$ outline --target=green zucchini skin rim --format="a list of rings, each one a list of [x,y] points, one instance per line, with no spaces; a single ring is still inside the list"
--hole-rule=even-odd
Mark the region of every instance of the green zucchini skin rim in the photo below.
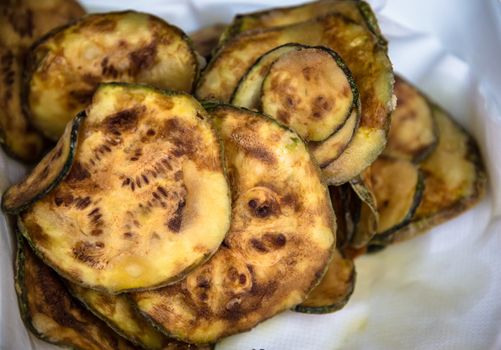
[[[135,288],[125,289],[118,292],[111,291],[101,287],[88,285],[80,281],[76,281],[70,276],[49,261],[37,248],[35,243],[31,240],[30,236],[23,223],[20,212],[16,219],[18,228],[20,232],[28,242],[35,254],[47,265],[64,278],[74,283],[83,287],[115,295],[129,292],[144,291],[163,287],[181,280],[195,269],[209,260],[219,249],[220,244],[212,251],[204,255],[197,261],[178,274],[166,280],[161,282],[156,285],[142,288]],[[194,102],[200,105],[204,109],[203,105],[191,95],[182,91],[163,89],[157,88],[149,85],[136,83],[113,82],[101,83],[97,87],[96,91],[102,87],[112,86],[138,88],[139,89],[147,90],[167,96],[182,96],[190,98]],[[224,157],[224,151],[218,134],[211,121],[210,115],[206,120],[211,130],[220,144],[220,150],[221,157]],[[227,169],[222,165],[224,177],[228,183]],[[228,185],[228,198],[231,198],[231,193]],[[223,239],[223,241],[229,231],[229,228]]]
[[[78,142],[78,136],[81,125],[86,116],[85,110],[79,113],[78,113],[72,121],[73,125],[70,134],[70,143],[68,156],[61,170],[56,178],[45,188],[41,190],[35,196],[14,208],[9,208],[5,207],[3,199],[6,194],[9,194],[7,189],[2,196],[2,209],[6,214],[16,215],[28,208],[34,203],[41,199],[51,192],[68,175],[71,169],[75,155]]]
[[[364,0],[353,0],[356,4],[358,10],[363,18],[368,30],[375,36],[379,44],[380,45],[387,49],[388,43],[387,39],[383,36],[376,17],[370,5]],[[237,14],[232,22],[223,33],[216,48],[213,49],[214,55],[224,44],[235,36],[243,32],[241,28],[244,17],[257,17],[268,12],[274,8],[246,14]],[[311,3],[300,3],[302,4],[284,7],[280,7],[283,9],[296,9]],[[336,13],[336,11],[332,11],[329,13]],[[321,16],[325,15],[325,13],[319,15]],[[283,25],[278,27],[284,27]]]
[[[315,168],[328,199],[328,204],[332,217],[332,225],[331,229],[334,234],[334,241],[331,247],[330,255],[322,272],[317,277],[315,283],[312,284],[310,291],[314,289],[322,280],[328,269],[328,267],[336,252],[336,218],[327,184],[323,176],[320,168],[315,158],[307,146],[307,143],[296,133],[292,129],[267,115],[242,107],[238,107],[230,104],[212,100],[205,100],[200,103],[210,115],[212,110],[219,108],[225,108],[239,110],[243,110],[252,114],[257,117],[270,121],[286,131],[294,133],[299,140],[304,143],[306,152],[308,152],[311,161]],[[182,338],[177,335],[170,332],[145,312],[140,309],[137,303],[133,300],[131,296],[127,295],[128,298],[135,309],[145,318],[149,321],[151,325],[168,337],[185,342]],[[215,349],[215,344],[195,344],[198,345],[209,345],[213,349]],[[273,316],[270,317],[262,320],[253,327],[255,327]],[[251,331],[252,329],[247,330]]]
[[[325,139],[317,142],[321,143],[327,140],[340,130],[346,123],[352,112],[355,108],[357,109],[358,119],[356,127],[353,133],[353,135],[358,127],[358,125],[360,118],[360,95],[356,84],[353,78],[350,70],[339,54],[333,50],[325,46],[320,45],[318,46],[311,46],[299,44],[295,44],[303,47],[297,51],[300,51],[306,49],[313,49],[320,50],[327,53],[332,57],[336,64],[343,72],[350,86],[353,97],[353,102],[351,107],[347,112],[342,123],[340,123]],[[263,91],[261,88],[260,99],[260,110],[262,110]],[[280,57],[276,58],[270,66],[270,69],[278,61]],[[262,83],[264,85],[269,75],[269,70]],[[269,51],[262,56],[260,58],[272,51],[279,47]],[[252,65],[248,71],[250,71],[254,65]],[[310,141],[306,141],[306,145],[310,143]],[[329,164],[333,161],[332,159]],[[289,44],[285,44],[284,46]]]
[[[90,17],[106,16],[111,14],[116,15],[137,14],[146,15],[162,23],[171,29],[180,36],[183,41],[186,42],[194,59],[195,74],[190,91],[194,92],[201,74],[201,63],[199,59],[199,55],[194,48],[192,40],[183,30],[176,26],[155,15],[145,12],[129,10],[117,11],[105,13],[93,13],[87,14],[64,25],[54,28],[33,42],[29,49],[28,53],[25,60],[25,68],[22,74],[22,78],[20,96],[20,101],[22,110],[30,122],[30,125],[36,130],[45,138],[48,138],[43,131],[39,129],[33,121],[32,114],[29,105],[29,96],[31,79],[36,67],[36,63],[34,57],[34,53],[37,48],[55,35],[65,30],[78,25]],[[100,83],[96,88],[100,85],[105,83]],[[139,84],[130,84],[133,85],[141,85]]]
[[[341,310],[349,301],[355,289],[356,282],[357,278],[357,274],[355,264],[349,279],[350,288],[343,299],[335,303],[329,305],[313,307],[309,306],[304,306],[301,304],[298,305],[291,310],[295,312],[309,314],[326,314],[335,312]]]

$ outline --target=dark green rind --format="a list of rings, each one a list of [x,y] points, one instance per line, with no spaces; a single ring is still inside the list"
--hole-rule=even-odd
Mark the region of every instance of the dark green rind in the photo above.
[[[2,209],[6,214],[16,215],[31,206],[32,204],[41,199],[49,193],[67,176],[71,169],[73,162],[78,142],[78,133],[83,119],[87,116],[84,110],[75,116],[70,134],[70,147],[67,159],[57,177],[46,188],[42,189],[32,198],[21,203],[14,207],[6,207],[4,204],[4,198],[9,195],[9,188],[2,196]]]
[[[384,46],[387,50],[388,43],[387,39],[383,35],[380,28],[376,17],[370,5],[366,1],[362,0],[357,0],[358,8],[361,14],[364,19],[368,29],[373,33],[378,40],[379,45]]]
[[[351,297],[355,288],[356,280],[356,269],[354,266],[352,273],[350,277],[350,288],[344,298],[336,303],[330,305],[326,305],[321,307],[310,307],[301,305],[301,304],[292,309],[292,311],[309,314],[323,314],[332,313],[340,310],[347,304]]]

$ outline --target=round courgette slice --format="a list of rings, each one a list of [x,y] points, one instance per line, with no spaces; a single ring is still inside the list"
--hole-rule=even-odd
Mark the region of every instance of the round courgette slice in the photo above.
[[[437,130],[431,108],[426,98],[414,87],[397,75],[394,88],[397,99],[397,106],[395,110],[392,114],[391,126],[388,136],[388,142],[383,154],[392,157],[400,159],[409,160],[417,163],[429,156],[436,146],[438,141]]]
[[[393,71],[384,47],[380,46],[371,32],[363,26],[358,24],[339,14],[330,14],[309,21],[279,28],[243,32],[226,43],[218,52],[203,73],[197,87],[197,96],[202,99],[228,101],[239,80],[261,55],[278,46],[293,42],[312,46],[321,45],[330,48],[338,53],[350,69],[354,80],[359,90],[362,109],[359,126],[348,146],[337,159],[323,168],[325,177],[330,184],[340,184],[349,181],[370,165],[384,149],[390,119],[390,113],[393,108]]]
[[[16,270],[15,285],[21,316],[28,329],[39,338],[50,343],[73,349],[100,350],[132,350],[136,348],[123,339],[98,318],[73,299],[65,287],[63,282],[55,272],[41,261],[29,248],[22,238],[18,239],[18,250],[16,260]]]
[[[311,47],[284,53],[272,64],[263,82],[261,94],[261,101],[262,111],[295,130],[302,138],[308,141],[323,141],[337,131],[343,125],[350,115],[355,101],[358,97],[358,91],[348,69],[340,57],[332,50],[322,47]]]
[[[324,276],[320,282],[310,293],[305,301],[294,308],[294,311],[313,314],[321,314],[334,312],[343,308],[347,303],[354,290],[356,277],[355,266],[353,260],[344,258],[337,249]]]
[[[41,1],[17,0],[15,1],[2,1],[0,8],[0,133],[0,142],[8,154],[23,161],[31,163],[40,159],[46,146],[46,141],[39,132],[31,126],[28,119],[22,110],[21,101],[21,88],[27,51],[31,44],[42,35],[56,27],[60,26],[85,14],[85,10],[75,0],[61,0]]]
[[[160,88],[174,89],[190,92],[197,77],[199,69],[198,58],[186,36],[181,30],[168,24],[159,18],[147,14],[129,11],[123,12],[87,15],[74,23],[45,36],[35,45],[28,59],[28,71],[23,93],[24,104],[33,124],[49,138],[56,139],[60,136],[69,117],[74,115],[88,104],[98,83],[114,81],[144,83]]]
[[[378,235],[388,235],[409,223],[422,199],[424,188],[423,176],[417,166],[408,161],[383,157],[379,157],[371,166],[372,190],[376,199],[379,220],[377,229]]]
[[[85,116],[85,113],[79,113],[73,120],[67,124],[65,131],[56,145],[38,164],[23,181],[8,188],[2,197],[2,209],[9,214],[17,214],[45,196],[61,182],[69,172],[73,163],[74,156],[77,143],[79,130],[82,120]]]
[[[249,111],[230,106],[215,107],[211,112],[223,141],[226,161],[233,190],[232,217],[231,229],[222,246],[210,261],[190,273],[185,280],[161,289],[131,294],[139,309],[165,332],[184,341],[196,343],[214,342],[223,337],[250,329],[262,321],[280,312],[301,303],[322,276],[328,263],[335,244],[335,221],[326,187],[322,183],[320,173],[306,147],[296,134],[270,119]]]
[[[231,203],[221,157],[221,146],[204,110],[198,102],[189,95],[165,92],[148,87],[114,83],[101,85],[94,96],[81,129],[73,166],[67,177],[48,195],[21,214],[19,222],[23,233],[40,256],[66,278],[78,284],[114,293],[126,290],[151,288],[171,283],[183,277],[187,272],[206,260],[217,250],[230,225]]]
[[[263,82],[272,64],[285,53],[302,49],[307,46],[292,43],[290,44],[286,44],[273,49],[260,57],[257,60],[242,77],[231,97],[229,102],[233,105],[254,110],[260,109],[261,105],[261,91]]]

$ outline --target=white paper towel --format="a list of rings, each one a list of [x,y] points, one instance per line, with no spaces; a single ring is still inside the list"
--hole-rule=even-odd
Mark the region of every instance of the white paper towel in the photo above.
[[[339,312],[327,315],[309,315],[287,312],[263,323],[250,332],[231,337],[221,342],[216,349],[312,350],[333,349],[441,349],[468,350],[501,349],[501,253],[501,64],[501,2],[497,0],[474,1],[468,0],[404,0],[373,0],[372,4],[377,11],[383,31],[390,42],[390,56],[397,71],[421,88],[433,99],[452,112],[456,119],[475,135],[480,144],[488,168],[490,179],[489,195],[478,206],[457,218],[435,228],[426,235],[391,247],[380,253],[356,260],[358,276],[355,292],[347,306]],[[130,0],[114,1],[82,0],[88,11],[105,11],[131,8],[157,14],[188,32],[215,22],[229,22],[235,13],[260,9],[265,7],[298,3],[302,1],[243,1],[206,0],[180,1],[152,0],[140,2]],[[3,216],[0,220],[0,350],[47,350],[56,348],[29,336],[20,319],[13,286],[13,239]],[[0,157],[1,190],[23,175],[23,168],[2,153]]]

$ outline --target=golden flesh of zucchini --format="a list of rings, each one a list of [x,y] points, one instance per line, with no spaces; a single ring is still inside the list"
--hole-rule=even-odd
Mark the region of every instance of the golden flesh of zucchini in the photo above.
[[[360,116],[359,108],[355,105],[352,109],[350,115],[340,129],[338,130],[328,138],[322,142],[311,142],[309,146],[315,158],[321,167],[326,166],[338,158],[348,145],[352,139],[355,132],[359,124]]]
[[[356,87],[350,80],[351,75],[339,56],[331,50],[319,47],[290,51],[282,55],[272,64],[262,85],[261,102],[263,112],[293,129],[304,139],[310,141],[323,141],[338,130],[345,122],[349,116],[357,94]]]
[[[393,108],[392,97],[393,74],[391,64],[383,47],[379,46],[372,33],[363,27],[338,14],[332,14],[309,21],[280,28],[244,32],[228,41],[213,59],[202,75],[197,87],[197,97],[204,99],[213,99],[227,102],[240,79],[256,60],[260,56],[278,46],[293,42],[312,46],[319,45],[329,47],[338,53],[350,69],[360,94],[362,109],[360,125],[348,146],[338,158],[323,169],[328,182],[332,184],[340,184],[348,181],[356,176],[373,162],[382,151],[386,142],[386,135],[390,120],[389,115]]]
[[[31,332],[44,341],[73,349],[98,350],[131,350],[135,348],[115,333],[105,324],[73,299],[56,273],[42,262],[29,248],[23,239],[19,239],[16,263],[16,275],[15,286],[22,319]]]
[[[157,330],[144,318],[134,308],[126,295],[114,295],[79,286],[73,283],[69,283],[69,287],[72,294],[77,298],[90,310],[109,325],[116,332],[133,343],[138,345],[145,349],[152,350],[157,350],[176,349],[178,345],[181,349],[199,349],[195,346],[191,347],[187,344],[178,341],[165,336]]]
[[[275,8],[258,12],[245,14],[237,16],[225,34],[227,38],[248,30],[263,28],[279,27],[306,21],[328,13],[338,13],[359,24],[364,26],[374,34],[382,45],[386,45],[386,40],[382,35],[375,16],[370,6],[365,1],[355,0],[321,0],[303,4],[298,6]]]
[[[256,61],[242,77],[231,97],[230,101],[233,105],[254,110],[260,109],[261,105],[261,90],[263,82],[272,64],[281,56],[285,53],[302,49],[306,46],[292,43],[293,44],[286,44],[273,49],[260,57]]]
[[[72,165],[77,144],[78,134],[82,119],[86,116],[83,112],[75,117],[73,121],[67,124],[65,131],[56,145],[40,162],[22,182],[12,186],[5,191],[2,197],[2,209],[9,214],[17,214],[31,205],[46,195],[60,183],[69,172]]]
[[[201,55],[207,59],[211,57],[213,49],[215,49],[219,41],[220,36],[221,36],[227,27],[227,25],[221,23],[217,23],[200,29],[190,34],[190,37],[193,43],[194,49]]]
[[[29,58],[29,69],[24,94],[25,103],[31,119],[35,126],[49,138],[56,139],[60,136],[68,120],[88,104],[99,82],[133,82],[190,92],[198,74],[198,58],[187,39],[186,35],[179,29],[154,16],[142,13],[129,11],[124,12],[88,15],[71,25],[45,36],[33,49]]]
[[[144,86],[114,83],[101,85],[94,96],[81,129],[74,162],[70,173],[52,192],[20,215],[20,221],[24,234],[40,256],[66,278],[78,284],[114,293],[126,290],[150,288],[167,284],[182,278],[187,272],[208,259],[217,249],[229,227],[231,203],[221,157],[221,146],[204,110],[191,96],[180,93],[170,93]]]
[[[425,97],[414,87],[401,78],[397,76],[394,87],[397,98],[397,106],[392,115],[391,125],[388,137],[388,142],[383,154],[392,157],[418,162],[426,158],[433,150],[437,143],[436,129],[431,108]]]
[[[353,260],[344,258],[337,249],[329,265],[328,269],[320,283],[312,290],[305,301],[293,309],[299,312],[316,314],[329,313],[339,310],[345,306],[354,290],[356,277],[355,266]]]
[[[168,334],[187,342],[200,343],[214,342],[223,337],[250,329],[260,322],[302,302],[324,273],[335,244],[335,222],[326,187],[322,184],[319,170],[315,165],[306,147],[295,133],[281,126],[272,120],[249,111],[229,106],[218,106],[211,112],[223,141],[230,180],[233,189],[232,220],[230,231],[218,252],[206,263],[189,274],[185,280],[161,289],[132,293],[132,297],[141,311]]]
[[[29,47],[35,40],[48,31],[81,16],[85,13],[81,6],[74,0],[53,0],[45,1],[23,0],[4,0],[0,6],[0,137],[0,141],[7,153],[26,162],[32,162],[40,158],[46,143],[42,135],[31,126],[28,119],[22,110],[21,101],[21,88],[24,70],[25,57]]]
[[[432,107],[439,135],[437,147],[421,165],[421,169],[424,175],[425,188],[422,200],[410,224],[395,233],[393,238],[396,242],[411,238],[435,225],[443,222],[460,214],[477,203],[485,193],[486,181],[486,176],[479,151],[473,138],[463,129],[442,109],[436,105]]]
[[[379,215],[379,221],[377,229],[378,234],[389,233],[407,224],[413,216],[422,198],[424,187],[422,176],[417,166],[408,161],[404,160],[380,157],[371,166],[372,190],[375,196]]]

